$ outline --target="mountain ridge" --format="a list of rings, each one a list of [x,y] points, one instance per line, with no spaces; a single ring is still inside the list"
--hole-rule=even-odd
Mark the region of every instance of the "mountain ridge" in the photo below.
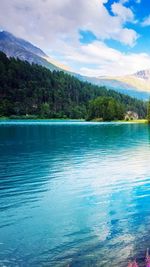
[[[2,31],[1,33],[0,31],[0,51],[4,52],[8,57],[10,57],[19,58],[20,60],[27,61],[31,64],[33,63],[44,66],[45,67],[53,71],[54,70],[59,70],[59,68],[53,64],[47,61],[45,58],[47,55],[39,48],[31,44],[30,42],[26,41],[23,39],[16,37],[10,33],[6,31]]]
[[[150,69],[146,69],[148,70],[142,70],[130,75],[118,76],[107,76],[91,77],[89,78],[88,76],[87,80],[90,81],[95,84],[101,86],[105,86],[110,88],[119,92],[126,93],[131,96],[137,97],[143,99],[143,100],[147,100],[149,98],[150,94]]]
[[[142,70],[130,75],[120,76],[114,76],[93,77],[83,76],[79,74],[70,71],[62,65],[54,61],[39,48],[27,41],[23,39],[17,37],[10,33],[6,31],[0,31],[0,51],[4,52],[8,57],[20,58],[20,60],[27,61],[31,64],[34,63],[45,67],[52,71],[56,70],[57,71],[63,71],[71,75],[76,77],[80,80],[89,82],[97,85],[106,87],[128,95],[134,97],[145,100],[149,98],[150,94],[150,69],[146,70]]]

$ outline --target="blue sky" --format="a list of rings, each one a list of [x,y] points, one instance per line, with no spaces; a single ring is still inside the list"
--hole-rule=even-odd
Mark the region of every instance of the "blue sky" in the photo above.
[[[104,41],[109,45],[109,46],[120,50],[120,51],[127,52],[129,51],[138,52],[142,51],[143,52],[149,53],[150,51],[149,44],[150,46],[150,27],[145,27],[141,26],[142,21],[150,16],[150,3],[148,0],[144,0],[138,1],[132,0],[130,1],[126,1],[124,4],[125,7],[130,8],[133,12],[135,16],[136,23],[126,22],[126,26],[135,30],[139,35],[138,40],[133,47],[131,46],[127,46],[122,43],[121,43],[112,39]],[[81,43],[91,43],[97,39],[93,32],[86,30],[88,31],[82,31],[81,29],[80,33],[81,37],[80,39]],[[112,13],[111,7],[114,2],[119,3],[119,1],[110,0],[105,4],[104,5],[110,14],[113,16],[113,11]]]
[[[108,43],[111,45],[123,51],[143,52],[150,53],[150,48],[149,50],[150,42],[150,27],[143,27],[141,24],[144,20],[150,16],[150,1],[148,0],[142,0],[138,2],[134,0],[133,0],[126,2],[124,5],[132,10],[135,16],[135,20],[137,20],[137,23],[126,23],[126,26],[133,29],[140,35],[136,43],[133,47],[123,46],[121,47],[115,43]],[[108,3],[106,5],[107,8],[110,12],[111,8],[111,3],[115,2],[113,1],[108,1]],[[120,1],[115,1],[118,2]]]
[[[54,61],[64,65],[71,70],[85,75],[94,76],[126,75],[144,69],[150,69],[150,4],[149,0],[62,0],[26,0],[22,1],[18,0],[1,0],[0,19],[0,28],[8,31],[31,42],[44,50]]]

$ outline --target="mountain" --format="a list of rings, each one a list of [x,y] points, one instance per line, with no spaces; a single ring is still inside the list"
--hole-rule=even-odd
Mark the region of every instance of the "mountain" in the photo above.
[[[143,70],[131,75],[122,76],[108,77],[89,77],[83,76],[79,74],[71,72],[64,66],[59,63],[54,61],[39,48],[35,46],[29,42],[22,39],[16,37],[10,33],[3,30],[0,34],[0,51],[4,52],[8,57],[18,58],[24,61],[28,61],[30,63],[34,63],[45,67],[52,71],[55,70],[59,71],[62,70],[75,77],[82,81],[86,81],[96,85],[103,86],[121,93],[126,94],[130,96],[145,100],[149,98],[150,94],[150,70]]]
[[[61,68],[60,68],[54,64],[51,63],[49,58],[41,49],[22,39],[16,37],[10,33],[5,31],[1,31],[3,32],[0,32],[0,51],[4,52],[4,53],[9,57],[19,58],[20,60],[27,61],[30,63],[34,63],[45,67],[53,71],[54,70],[61,70]]]
[[[133,75],[139,79],[141,79],[149,82],[150,84],[150,69],[146,70],[139,71]]]
[[[107,77],[109,76],[97,77],[98,78],[93,77],[91,78],[87,77],[87,79],[85,76],[85,79],[92,83],[97,84],[95,85],[105,86],[109,88],[117,91],[123,93],[130,95],[130,96],[145,100],[146,98],[147,100],[150,96],[150,70],[141,70],[143,71],[138,71],[137,73],[129,75],[121,76]]]

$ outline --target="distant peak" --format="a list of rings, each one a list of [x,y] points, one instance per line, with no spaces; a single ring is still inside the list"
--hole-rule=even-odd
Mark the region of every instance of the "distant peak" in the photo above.
[[[139,77],[137,78],[141,78],[145,80],[150,80],[150,69],[145,69],[147,70],[142,70],[135,73],[134,76]]]
[[[46,57],[46,55],[42,50],[31,43],[23,39],[24,38],[17,37],[11,33],[7,31],[1,31],[0,34],[0,41],[4,42],[4,40],[7,44],[10,43],[19,48],[23,48],[27,51],[42,57]]]
[[[12,34],[7,31],[3,31],[5,30],[1,31],[0,32],[0,39],[15,39],[16,37]]]
[[[0,33],[1,34],[8,36],[13,36],[10,32],[3,30],[1,30]]]

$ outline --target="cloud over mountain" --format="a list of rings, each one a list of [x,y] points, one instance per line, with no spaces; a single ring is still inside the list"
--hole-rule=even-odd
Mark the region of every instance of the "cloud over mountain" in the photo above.
[[[115,75],[116,67],[118,62],[119,73],[121,75],[127,71],[134,72],[139,69],[143,69],[144,64],[146,68],[150,66],[150,57],[146,53],[130,51],[137,42],[140,36],[135,27],[131,26],[135,24],[136,18],[134,8],[129,6],[129,0],[123,0],[111,2],[107,0],[75,0],[77,1],[69,0],[26,0],[22,1],[18,0],[1,0],[1,6],[0,27],[3,29],[11,32],[17,36],[26,39],[45,50],[49,55],[63,64],[70,66],[75,72],[90,72],[97,73],[99,70],[99,75],[110,75],[110,72]],[[91,42],[80,43],[80,31],[85,32],[93,33],[92,34],[96,39]],[[126,51],[118,50],[118,46],[127,47]],[[115,45],[108,44],[109,40],[115,42]],[[139,0],[134,0],[135,5],[140,2]],[[124,60],[122,63],[119,61]]]
[[[53,43],[54,39],[59,36],[59,38],[65,40],[68,36],[77,37],[79,28],[91,30],[95,34],[97,38],[106,39],[113,38],[111,39],[117,40],[126,44],[131,45],[135,42],[137,35],[135,31],[124,26],[125,22],[132,19],[133,15],[132,11],[121,4],[121,3],[112,5],[114,16],[110,14],[104,5],[108,1],[104,0],[96,0],[90,1],[78,0],[74,1],[70,0],[31,0],[33,1],[26,0],[22,1],[18,0],[6,0],[1,2],[1,10],[0,23],[6,30],[10,30],[17,35],[28,39],[32,39],[31,41],[44,43],[44,39],[47,39]],[[5,16],[7,12],[8,16]],[[128,38],[126,37],[128,32]]]

